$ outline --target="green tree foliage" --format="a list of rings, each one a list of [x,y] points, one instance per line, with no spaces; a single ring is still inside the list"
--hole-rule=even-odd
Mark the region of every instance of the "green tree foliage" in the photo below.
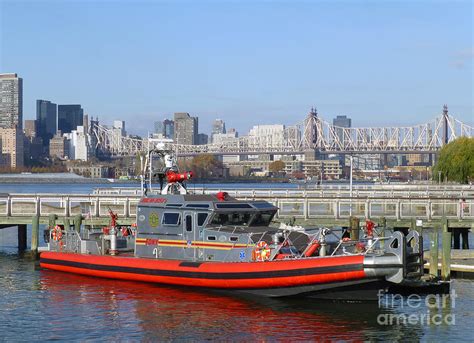
[[[223,172],[223,164],[212,155],[210,154],[201,154],[194,157],[189,165],[191,170],[197,178],[217,177],[221,177]]]
[[[433,179],[438,180],[439,172],[441,172],[441,180],[454,181],[462,183],[467,183],[470,181],[474,180],[474,138],[461,137],[444,146],[439,152],[438,157],[438,161],[433,170]]]
[[[277,174],[283,171],[285,167],[285,163],[283,161],[279,160],[278,160],[270,163],[269,167],[269,171],[274,173]]]

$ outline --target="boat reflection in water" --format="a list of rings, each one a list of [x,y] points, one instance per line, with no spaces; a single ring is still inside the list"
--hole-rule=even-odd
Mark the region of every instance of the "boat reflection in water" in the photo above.
[[[377,315],[391,310],[379,309],[377,302],[363,303],[342,303],[305,299],[281,298],[277,299],[249,297],[244,298],[219,294],[209,291],[197,291],[188,289],[122,281],[94,278],[45,270],[41,270],[39,283],[44,295],[42,312],[48,321],[48,326],[42,328],[42,339],[61,339],[75,337],[81,340],[94,339],[119,340],[130,339],[153,340],[262,340],[307,340],[328,339],[358,341],[370,339],[397,340],[406,338],[415,339],[424,331],[418,326],[382,327],[377,324]]]

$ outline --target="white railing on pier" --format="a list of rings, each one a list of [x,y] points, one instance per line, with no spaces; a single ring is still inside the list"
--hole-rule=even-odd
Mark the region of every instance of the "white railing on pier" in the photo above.
[[[438,220],[444,217],[453,219],[474,221],[474,196],[467,196],[461,193],[445,195],[434,194],[426,195],[417,195],[411,194],[407,196],[394,193],[388,194],[374,194],[370,196],[355,192],[351,199],[346,193],[325,193],[291,190],[293,191],[270,190],[258,191],[226,190],[231,195],[242,200],[266,200],[279,207],[278,216],[282,218],[290,217],[310,219],[345,219],[352,215],[369,218],[380,217],[399,220],[414,218],[430,220]],[[134,218],[136,214],[136,208],[140,195],[104,194],[81,195],[41,194],[10,194],[0,196],[0,217],[16,217],[47,216],[51,214],[68,217],[81,214],[88,218],[99,218],[107,217],[110,208],[122,218]],[[215,191],[203,190],[205,194],[217,192]]]

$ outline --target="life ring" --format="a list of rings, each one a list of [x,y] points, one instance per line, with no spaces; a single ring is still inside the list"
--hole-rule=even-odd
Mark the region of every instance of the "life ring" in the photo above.
[[[265,261],[269,260],[271,252],[271,249],[265,241],[261,241],[259,242],[258,242],[256,247],[253,251],[253,257],[254,261]]]
[[[57,241],[61,241],[62,237],[62,231],[60,226],[56,225],[52,230],[51,232],[51,236],[53,240]]]

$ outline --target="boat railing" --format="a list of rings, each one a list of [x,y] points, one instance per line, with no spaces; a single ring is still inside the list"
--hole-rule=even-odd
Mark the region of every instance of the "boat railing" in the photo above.
[[[86,253],[102,254],[102,250],[97,241],[93,240],[83,240],[78,232],[74,229],[67,230],[61,230],[61,236],[59,240],[54,239],[52,229],[50,232],[49,250],[54,251],[63,252]]]
[[[50,245],[50,250],[62,252],[74,252],[76,253],[81,252],[81,239],[78,233],[75,229],[71,229],[67,230],[61,230],[60,236],[51,229],[49,233],[50,237],[49,247]]]

